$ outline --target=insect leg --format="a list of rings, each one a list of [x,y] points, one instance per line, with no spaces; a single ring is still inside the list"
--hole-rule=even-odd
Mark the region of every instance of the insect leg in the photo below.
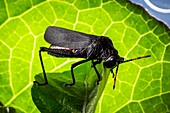
[[[98,77],[97,84],[98,85],[101,79],[101,77],[95,65],[99,64],[100,62],[101,64],[101,60],[95,61],[95,63],[92,59],[92,66],[94,69]]]
[[[114,77],[114,73],[112,68],[110,71],[113,75],[113,79]]]
[[[91,61],[93,62],[92,66],[93,68],[93,65],[96,65],[101,63],[103,61],[99,59],[100,60],[95,61]]]
[[[41,84],[36,81],[33,82],[36,83],[39,85],[44,85],[48,84],[48,81],[46,75],[45,69],[43,63],[41,52],[45,52],[48,51],[48,48],[44,47],[40,47],[39,54],[39,56],[42,68],[44,77],[44,80],[45,82]]]
[[[75,80],[73,69],[77,66],[90,60],[91,59],[87,59],[85,60],[84,60],[77,62],[73,64],[72,64],[71,68],[72,82],[71,84],[66,84],[63,86],[68,87],[69,87],[74,85],[76,81]]]

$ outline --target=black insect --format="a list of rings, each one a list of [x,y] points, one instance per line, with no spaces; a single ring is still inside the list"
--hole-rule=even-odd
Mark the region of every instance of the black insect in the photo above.
[[[77,66],[81,64],[91,60],[92,64],[92,66],[94,69],[96,73],[98,78],[97,83],[98,85],[101,78],[101,77],[96,67],[96,65],[101,63],[103,59],[104,60],[103,65],[105,68],[110,68],[111,73],[113,74],[114,82],[113,89],[115,88],[116,80],[116,78],[118,71],[119,64],[130,61],[143,58],[150,57],[150,55],[145,56],[131,59],[129,60],[124,61],[124,58],[120,57],[118,54],[118,52],[114,47],[112,42],[108,37],[104,36],[98,36],[87,34],[58,27],[53,26],[49,26],[46,30],[44,37],[47,42],[51,44],[52,45],[48,48],[44,47],[40,47],[39,54],[40,59],[45,81],[43,84],[41,84],[36,81],[33,82],[38,84],[41,85],[49,84],[47,79],[45,70],[42,59],[41,52],[48,52],[48,54],[58,57],[66,57],[85,58],[85,60],[80,61],[73,64],[72,65],[71,67],[72,83],[68,84],[65,84],[65,86],[70,86],[74,85],[76,81],[75,80],[73,69]],[[116,72],[114,75],[113,70],[116,66]]]

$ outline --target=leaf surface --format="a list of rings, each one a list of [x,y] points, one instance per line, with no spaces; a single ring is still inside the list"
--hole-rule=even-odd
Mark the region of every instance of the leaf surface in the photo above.
[[[38,55],[39,47],[43,46],[48,47],[48,43],[44,41],[43,37],[45,30],[49,25],[53,25],[96,35],[104,35],[111,38],[115,47],[119,51],[119,55],[127,59],[145,55],[151,54],[151,58],[141,60],[122,64],[119,67],[116,89],[112,91],[113,81],[112,76],[109,76],[107,84],[97,106],[96,113],[131,112],[170,112],[170,102],[168,101],[170,96],[170,75],[169,71],[170,63],[170,31],[166,25],[152,17],[141,7],[133,4],[127,0],[105,0],[101,1],[91,0],[84,1],[80,0],[59,0],[55,1],[35,0],[25,0],[21,1],[5,0],[0,2],[0,82],[0,100],[5,106],[9,106],[19,110],[20,112],[31,113],[35,113],[39,112],[32,100],[31,95],[31,87],[33,86],[34,76],[42,72]],[[49,73],[65,73],[70,70],[70,65],[75,62],[81,59],[55,58],[44,53],[43,56],[46,71]],[[81,69],[77,69],[77,73]]]
[[[61,113],[82,113],[80,112],[87,113],[92,113],[94,112],[97,105],[97,103],[102,93],[108,78],[109,73],[108,69],[107,71],[99,72],[102,76],[103,74],[102,80],[99,85],[96,85],[96,82],[98,79],[94,70],[90,68],[90,64],[91,62],[83,64],[80,66],[74,70],[76,80],[76,84],[73,86],[69,87],[65,87],[63,86],[67,83],[71,83],[72,81],[70,73],[72,72],[68,71],[61,73],[53,73],[47,74],[47,76],[49,84],[47,85],[42,86],[38,86],[38,84],[34,84],[31,91],[33,100],[38,109],[43,113],[56,113],[54,112]],[[40,83],[44,83],[44,80],[41,73],[34,78]],[[102,70],[102,65],[99,66],[101,67],[97,66],[98,69]]]

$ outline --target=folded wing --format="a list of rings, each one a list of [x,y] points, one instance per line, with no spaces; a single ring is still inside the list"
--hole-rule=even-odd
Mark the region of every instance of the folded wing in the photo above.
[[[74,49],[80,49],[85,48],[90,45],[93,41],[94,40],[98,39],[99,37],[100,36],[91,35],[83,33],[76,31],[70,30],[63,28],[53,26],[49,26],[46,30],[44,37],[46,41],[52,45],[58,46],[61,47],[69,48]]]

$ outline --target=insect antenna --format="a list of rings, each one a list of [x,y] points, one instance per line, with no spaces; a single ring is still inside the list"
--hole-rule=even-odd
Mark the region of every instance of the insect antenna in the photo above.
[[[135,58],[134,58],[120,62],[119,64],[132,61],[140,59],[145,58],[151,57],[151,55],[145,55],[147,56],[143,56]]]
[[[116,73],[113,73],[113,69],[110,70],[113,75],[114,80],[113,89],[115,89],[116,83],[116,79],[118,71],[119,65],[119,64],[132,61],[140,59],[145,58],[151,57],[151,55],[145,55],[147,56],[143,56],[135,58],[134,58],[120,62],[117,66],[116,71]]]
[[[119,65],[117,65],[116,71],[115,75],[112,70],[114,80],[113,89],[115,89],[116,83],[116,79],[118,71]]]

